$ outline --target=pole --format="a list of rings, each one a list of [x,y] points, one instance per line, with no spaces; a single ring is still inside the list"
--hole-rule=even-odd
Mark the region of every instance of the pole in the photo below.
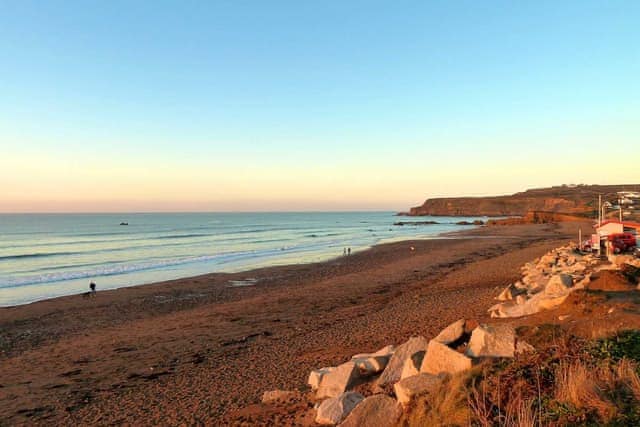
[[[619,208],[619,221],[622,222],[622,205],[620,205]]]
[[[578,246],[580,251],[582,251],[582,232],[580,227],[579,229],[579,233]]]
[[[600,226],[602,221],[602,208],[601,195],[599,195],[598,202],[598,222],[598,226]]]

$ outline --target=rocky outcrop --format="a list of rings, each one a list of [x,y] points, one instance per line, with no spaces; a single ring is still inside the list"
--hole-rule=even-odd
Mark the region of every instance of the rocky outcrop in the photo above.
[[[529,212],[537,211],[539,217],[536,221],[547,222],[545,215],[552,215],[558,213],[568,214],[572,216],[589,216],[594,212],[593,201],[596,194],[614,193],[628,189],[632,191],[640,191],[640,185],[635,185],[603,185],[560,186],[548,188],[532,189],[522,192],[504,196],[479,197],[432,198],[425,201],[421,206],[413,207],[405,214],[412,216],[524,216]]]

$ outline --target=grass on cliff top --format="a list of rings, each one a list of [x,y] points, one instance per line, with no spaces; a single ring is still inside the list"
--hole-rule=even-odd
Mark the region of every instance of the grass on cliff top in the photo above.
[[[435,391],[414,401],[399,423],[404,426],[443,425],[458,426],[526,426],[611,425],[615,426],[640,425],[640,330],[625,331],[604,339],[589,340],[567,335],[556,325],[543,325],[519,330],[538,350],[534,353],[521,355],[516,358],[483,363],[467,373],[449,378]]]

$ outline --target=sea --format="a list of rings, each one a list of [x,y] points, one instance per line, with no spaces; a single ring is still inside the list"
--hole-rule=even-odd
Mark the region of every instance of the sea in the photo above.
[[[96,283],[98,291],[157,282],[215,272],[237,272],[260,267],[323,261],[342,256],[345,248],[350,248],[353,254],[376,244],[409,239],[434,239],[442,233],[465,229],[473,226],[455,224],[460,221],[487,220],[482,217],[426,217],[414,218],[398,217],[392,212],[341,212],[289,213],[145,213],[111,214],[0,214],[0,306],[13,306],[56,297],[87,292],[90,281]],[[396,221],[434,221],[439,224],[394,226]]]

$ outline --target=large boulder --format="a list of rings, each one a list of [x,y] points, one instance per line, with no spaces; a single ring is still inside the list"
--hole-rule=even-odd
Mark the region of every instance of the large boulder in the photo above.
[[[431,340],[428,345],[426,353],[421,366],[420,373],[436,374],[435,375],[442,373],[453,374],[472,368],[472,360],[468,357],[435,340]]]
[[[466,354],[471,357],[514,357],[516,336],[514,328],[508,325],[479,325],[472,333],[471,338],[467,347]]]
[[[419,374],[420,368],[425,355],[426,351],[420,351],[415,353],[409,358],[407,358],[403,367],[401,375],[401,379],[402,379]]]
[[[333,370],[323,375],[320,382],[316,395],[316,399],[321,399],[335,397],[345,392],[352,387],[356,379],[359,378],[359,370],[355,362],[351,361],[338,366]]]
[[[394,391],[399,403],[406,405],[416,396],[425,394],[434,390],[446,375],[435,375],[426,373],[422,373],[417,375],[402,379],[394,385]]]
[[[379,387],[383,387],[387,385],[392,384],[400,380],[404,365],[407,359],[412,357],[415,353],[426,350],[428,342],[425,338],[420,336],[421,337],[413,337],[401,345],[397,347],[394,353],[390,359],[386,367],[378,379],[377,384]]]
[[[311,390],[317,390],[321,381],[323,376],[331,372],[337,368],[333,367],[326,367],[311,371],[307,381],[308,385],[313,389]]]
[[[461,319],[445,327],[434,339],[434,340],[447,345],[460,339],[464,335],[465,331],[465,327],[466,319]]]
[[[334,425],[338,424],[346,418],[349,414],[364,398],[361,394],[353,392],[347,392],[325,400],[318,406],[315,422],[322,425]]]
[[[384,394],[378,394],[366,398],[357,405],[338,427],[391,427],[396,425],[402,413],[402,408],[396,400]]]

